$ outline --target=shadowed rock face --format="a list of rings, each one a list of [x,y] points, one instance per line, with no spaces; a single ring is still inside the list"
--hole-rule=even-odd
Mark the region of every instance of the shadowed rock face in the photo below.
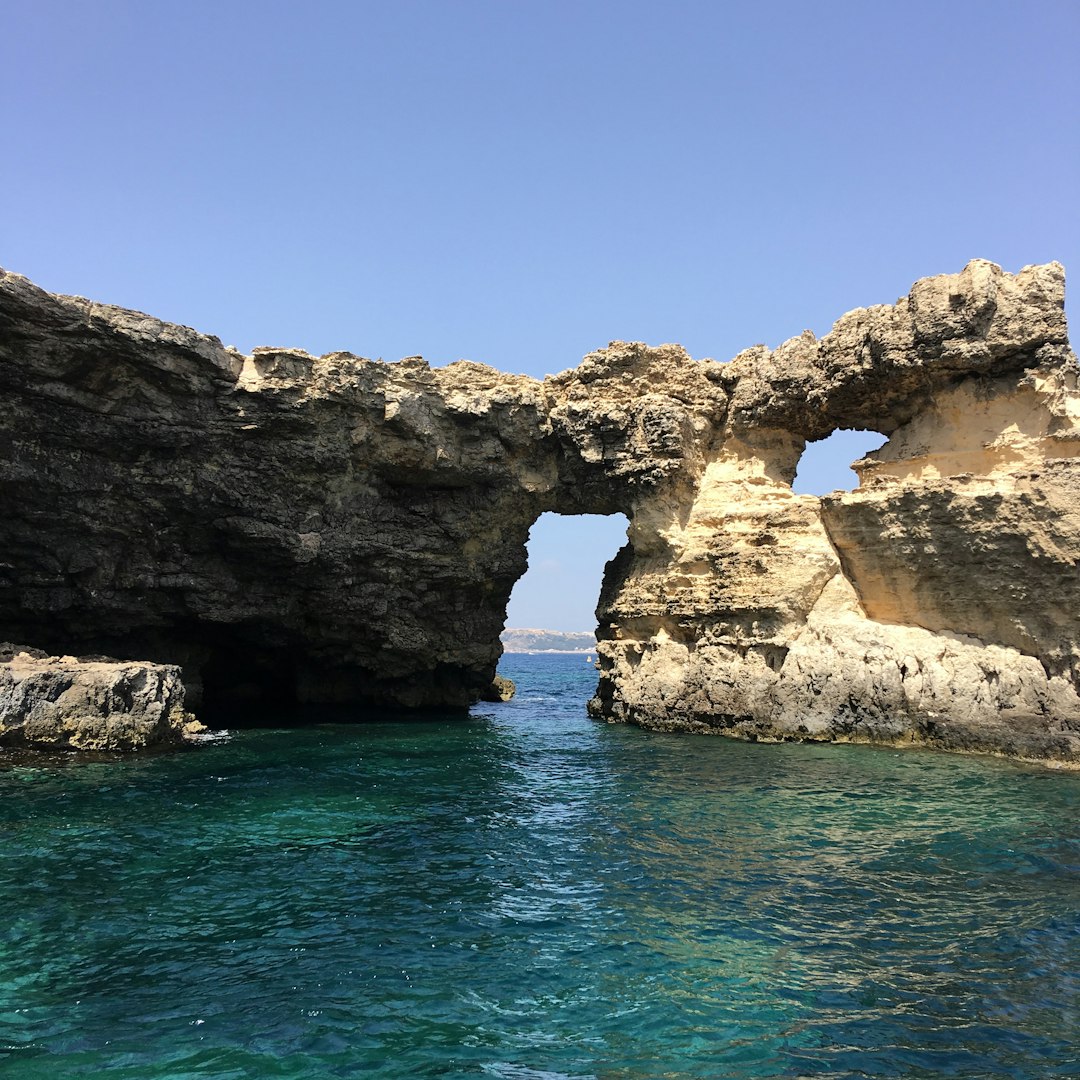
[[[726,364],[692,360],[679,347],[616,343],[544,382],[463,361],[435,371],[416,357],[388,365],[341,353],[315,358],[294,350],[259,349],[246,357],[209,338],[138,313],[45,293],[15,274],[0,275],[0,635],[57,652],[103,652],[183,664],[192,702],[324,702],[463,707],[490,689],[509,592],[525,568],[527,531],[541,512],[627,514],[629,544],[608,567],[598,613],[601,678],[593,713],[654,727],[717,731],[748,737],[909,741],[1080,762],[1078,615],[1080,398],[1063,315],[1064,272],[1056,263],[1011,274],[975,261],[958,275],[921,280],[902,301],[846,314],[820,342],[808,333],[771,351],[756,346]],[[891,439],[860,465],[861,487],[822,499],[792,494],[790,483],[805,443],[841,427],[878,429]]]

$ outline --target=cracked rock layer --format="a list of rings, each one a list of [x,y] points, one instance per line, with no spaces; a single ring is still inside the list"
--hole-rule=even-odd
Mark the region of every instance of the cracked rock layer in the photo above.
[[[317,358],[297,350],[259,349],[245,357],[212,338],[135,312],[46,293],[17,275],[0,273],[0,620],[5,635],[56,651],[103,652],[183,664],[193,702],[226,709],[247,702],[343,702],[381,707],[463,707],[490,690],[509,591],[525,569],[527,532],[541,512],[627,514],[628,544],[608,566],[598,612],[600,679],[593,714],[656,728],[722,732],[738,736],[918,743],[1080,763],[1078,605],[1080,398],[1063,313],[1064,271],[1056,263],[1011,274],[977,260],[959,274],[923,279],[899,302],[847,313],[821,341],[807,333],[771,351],[758,345],[727,363],[691,359],[680,347],[616,343],[543,382],[463,361],[435,370],[416,357],[388,365],[340,352]],[[860,488],[822,498],[794,495],[790,484],[805,443],[841,427],[879,430],[889,442],[858,465]]]

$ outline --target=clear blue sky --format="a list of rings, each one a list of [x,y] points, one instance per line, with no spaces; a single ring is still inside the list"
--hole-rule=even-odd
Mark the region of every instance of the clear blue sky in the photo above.
[[[614,338],[683,343],[693,355],[724,359],[757,341],[774,345],[808,327],[821,334],[850,307],[895,300],[919,276],[957,270],[976,255],[1010,268],[1057,258],[1079,275],[1080,109],[1080,5],[1077,0],[797,3],[384,0],[380,2],[35,2],[0,8],[0,70],[4,74],[0,263],[49,288],[142,309],[217,335],[245,350],[262,343],[391,358],[420,353],[436,364],[463,357],[538,376],[573,366],[582,355]],[[619,544],[583,523],[584,537],[546,539],[533,561],[562,567],[568,628],[589,628],[599,569],[574,570],[581,548],[598,549],[598,567]],[[514,610],[517,623],[544,621]]]

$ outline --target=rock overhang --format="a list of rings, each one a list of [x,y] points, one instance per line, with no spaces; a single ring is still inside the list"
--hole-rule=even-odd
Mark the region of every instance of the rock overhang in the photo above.
[[[1064,271],[1055,263],[1011,274],[978,259],[957,274],[921,280],[900,302],[848,312],[820,340],[807,332],[772,350],[754,346],[728,363],[692,360],[679,346],[615,342],[542,381],[465,361],[434,369],[415,356],[395,363],[266,347],[244,357],[212,338],[119,308],[47,294],[15,274],[0,275],[0,356],[6,406],[0,425],[5,510],[0,608],[6,634],[58,651],[103,651],[183,663],[198,701],[201,672],[228,698],[228,657],[241,657],[235,685],[279,685],[267,671],[286,672],[296,700],[463,708],[491,685],[508,594],[524,569],[527,532],[540,513],[625,513],[631,520],[628,549],[610,566],[598,613],[602,670],[596,712],[641,723],[780,737],[836,736],[844,710],[834,702],[808,727],[793,720],[794,701],[831,674],[851,680],[852,655],[876,633],[879,653],[848,704],[870,740],[890,728],[873,719],[892,709],[915,740],[934,741],[927,723],[958,713],[1050,715],[1054,745],[1069,743],[1077,681],[1075,566],[1077,551],[1075,486],[1080,410],[1064,315]],[[1045,686],[1014,657],[1019,689],[1008,699],[971,685],[950,695],[886,675],[894,651],[939,648],[945,633],[1038,660]],[[842,427],[881,430],[891,441],[861,465],[867,483],[853,494],[820,500],[790,493],[803,445]],[[1002,586],[980,600],[977,585],[990,572]],[[899,643],[899,631],[931,634],[929,641]],[[993,652],[998,688],[1012,679]]]

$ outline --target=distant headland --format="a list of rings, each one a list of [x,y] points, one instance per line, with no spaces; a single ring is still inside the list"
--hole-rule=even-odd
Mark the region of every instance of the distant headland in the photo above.
[[[500,637],[505,653],[594,653],[598,650],[594,632],[568,632],[531,628],[508,628],[502,631]]]

